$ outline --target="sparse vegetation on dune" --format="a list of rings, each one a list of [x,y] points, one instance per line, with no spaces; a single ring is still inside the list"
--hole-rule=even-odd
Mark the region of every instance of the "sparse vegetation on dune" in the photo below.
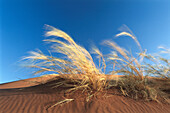
[[[137,44],[141,50],[137,57],[135,57],[126,50],[122,48],[113,41],[104,41],[105,44],[109,46],[109,48],[114,50],[108,55],[104,56],[98,48],[93,48],[93,54],[97,54],[99,59],[99,65],[95,64],[92,57],[88,51],[84,48],[75,43],[73,39],[69,35],[62,31],[51,26],[47,25],[47,29],[46,36],[54,36],[57,38],[51,38],[43,40],[52,44],[51,49],[53,50],[48,53],[51,55],[45,55],[39,49],[36,53],[35,51],[30,52],[31,55],[23,59],[31,62],[27,67],[39,69],[33,74],[49,75],[51,74],[63,79],[61,81],[54,84],[53,89],[61,86],[68,87],[67,92],[75,91],[80,89],[87,92],[89,96],[87,100],[95,94],[104,90],[110,90],[113,88],[117,87],[122,94],[130,97],[135,99],[139,99],[154,100],[158,101],[158,96],[162,96],[163,86],[157,85],[161,83],[157,82],[151,82],[149,78],[150,74],[158,77],[156,78],[166,79],[166,83],[170,86],[170,79],[169,81],[170,71],[170,60],[160,57],[155,57],[146,54],[146,51],[142,51],[140,44],[135,36],[127,32],[122,32],[115,36],[128,36],[132,38]],[[109,75],[106,75],[105,71],[108,66],[114,67],[109,74],[113,76],[116,74],[124,75],[124,77],[121,77],[116,80],[107,79]],[[52,56],[51,52],[61,53],[64,57],[56,57]],[[144,62],[144,59],[148,59],[154,62],[155,64],[151,63],[151,64]],[[58,37],[62,38],[62,40],[59,40]],[[68,99],[69,103],[71,101]],[[158,63],[158,61],[162,61]],[[160,87],[154,87],[158,86]]]

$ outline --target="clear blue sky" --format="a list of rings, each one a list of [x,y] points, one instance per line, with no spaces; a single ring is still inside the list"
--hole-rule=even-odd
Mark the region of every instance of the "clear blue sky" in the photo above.
[[[22,56],[26,56],[28,51],[32,51],[38,48],[44,51],[47,46],[42,40],[44,39],[44,23],[58,28],[64,31],[73,37],[74,40],[79,44],[83,46],[88,50],[93,42],[97,47],[102,48],[100,44],[103,40],[112,39],[122,46],[133,47],[137,47],[133,40],[122,38],[118,39],[114,39],[114,35],[119,32],[118,29],[122,24],[126,24],[133,32],[137,37],[143,48],[148,50],[149,54],[150,53],[156,52],[159,45],[163,45],[168,47],[170,44],[170,3],[163,0],[146,0],[148,2],[144,2],[145,0],[140,0],[138,3],[137,0],[125,0],[126,2],[119,0],[19,0],[1,0],[0,19],[1,19],[0,28],[0,50],[1,48],[0,55],[1,59],[0,70],[0,83],[8,82],[16,80],[19,78],[26,78],[30,77],[29,72],[28,73],[21,68],[21,70],[17,65],[17,61],[19,61]]]

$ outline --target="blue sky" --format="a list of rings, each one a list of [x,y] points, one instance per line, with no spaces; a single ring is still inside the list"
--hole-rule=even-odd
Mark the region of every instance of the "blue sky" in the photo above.
[[[0,15],[1,13],[0,42],[1,47],[0,55],[1,59],[0,70],[0,83],[8,82],[18,80],[18,78],[22,78],[20,79],[31,77],[29,70],[25,70],[21,68],[17,65],[22,56],[26,56],[28,51],[32,51],[38,48],[44,51],[48,46],[43,42],[45,29],[44,28],[44,24],[50,25],[60,29],[71,35],[76,42],[84,47],[88,50],[90,50],[91,44],[95,44],[97,47],[102,48],[103,52],[105,49],[100,44],[103,40],[110,39],[116,41],[119,45],[124,46],[130,48],[138,48],[132,39],[126,38],[115,39],[114,36],[119,32],[118,28],[122,25],[125,24],[131,29],[138,39],[143,48],[143,49],[147,49],[149,53],[153,53],[157,51],[157,46],[162,45],[168,47],[170,43],[170,2],[165,1],[161,0],[141,1],[126,0],[126,2],[122,1],[114,0],[23,0],[14,0],[1,0],[1,4]]]

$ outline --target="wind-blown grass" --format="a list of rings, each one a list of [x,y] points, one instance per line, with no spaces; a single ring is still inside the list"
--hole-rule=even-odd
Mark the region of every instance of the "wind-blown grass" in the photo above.
[[[78,45],[69,35],[62,31],[51,26],[47,25],[46,26],[48,30],[45,35],[49,37],[49,36],[53,36],[56,38],[48,38],[42,41],[44,41],[51,44],[52,51],[49,51],[50,55],[45,55],[41,50],[30,52],[31,55],[24,58],[23,60],[27,60],[32,62],[26,67],[34,68],[39,69],[33,74],[49,75],[51,74],[64,79],[61,81],[54,84],[53,88],[56,88],[60,86],[68,87],[69,89],[65,92],[70,92],[75,91],[80,89],[88,92],[87,100],[93,96],[94,96],[94,92],[100,92],[107,89],[111,89],[113,87],[118,87],[123,95],[131,97],[135,99],[143,98],[147,100],[154,100],[158,101],[157,98],[158,95],[161,94],[161,90],[150,85],[149,78],[150,74],[154,75],[158,75],[160,77],[165,78],[169,78],[170,72],[170,62],[166,59],[159,56],[157,60],[155,57],[146,54],[146,51],[143,51],[140,44],[135,36],[127,32],[122,32],[116,35],[116,37],[123,36],[127,36],[133,39],[137,44],[140,49],[140,52],[136,58],[129,52],[118,45],[112,41],[104,41],[104,44],[108,45],[109,49],[113,49],[109,55],[103,55],[101,51],[96,47],[92,48],[92,53],[98,55],[99,61],[99,65],[95,64],[91,55],[86,49]],[[114,81],[107,79],[106,71],[105,71],[108,66],[106,64],[112,65],[114,70],[110,70],[110,75],[119,74],[124,75],[124,77],[119,78],[116,82],[112,83]],[[153,65],[155,66],[142,61],[146,58],[155,62],[159,60],[164,63],[160,64]],[[63,55],[63,57],[54,57],[51,52],[58,53]],[[60,104],[60,101],[58,104],[54,104],[56,105]]]
[[[158,54],[156,55],[152,55],[148,54],[150,55],[145,55],[145,57],[151,61],[152,61],[152,65],[151,63],[145,63],[145,70],[148,75],[153,75],[158,77],[167,78],[165,79],[170,79],[170,59],[163,58],[162,56]],[[168,54],[168,51],[167,52]],[[169,53],[170,55],[170,52]]]
[[[131,97],[135,99],[142,98],[146,99],[147,100],[153,100],[158,101],[157,97],[159,96],[163,96],[162,91],[159,89],[163,87],[164,86],[157,85],[160,83],[156,82],[152,83],[156,86],[151,86],[151,84],[149,81],[150,78],[148,77],[151,75],[156,77],[165,78],[169,79],[170,73],[170,60],[160,57],[161,56],[156,57],[149,55],[146,54],[146,50],[144,51],[142,51],[142,49],[136,37],[129,33],[125,32],[120,32],[122,33],[115,35],[118,36],[123,36],[125,35],[130,37],[136,42],[139,47],[141,52],[140,52],[136,58],[126,50],[117,45],[115,42],[109,41],[105,41],[104,43],[108,45],[115,50],[114,55],[107,57],[109,61],[112,61],[113,65],[115,65],[117,66],[117,70],[115,70],[111,71],[112,74],[116,73],[120,73],[126,76],[122,77],[124,78],[119,79],[116,86],[119,87],[123,95]],[[145,62],[144,59],[148,59],[153,61],[155,64],[156,65],[150,64]],[[167,85],[170,85],[170,81],[169,80],[165,81],[163,81],[167,83]]]
[[[36,68],[40,69],[33,74],[36,74],[44,72],[52,72],[55,74],[60,74],[61,77],[65,78],[69,78],[73,81],[79,83],[72,88],[75,89],[84,88],[98,90],[102,90],[105,84],[106,80],[102,75],[105,74],[100,71],[102,70],[97,69],[89,52],[84,48],[75,43],[74,41],[69,35],[62,31],[51,26],[47,25],[46,27],[50,30],[48,31],[47,31],[45,35],[48,36],[53,36],[57,37],[57,38],[48,39],[42,40],[52,44],[51,48],[53,52],[56,52],[64,55],[65,58],[58,58],[51,55],[50,56],[46,55],[43,54],[40,50],[36,52],[34,51],[30,52],[30,56],[23,58],[26,59],[31,59],[33,64],[28,66],[32,68]],[[58,37],[63,38],[65,40],[63,41],[57,39]],[[79,82],[77,80],[77,79],[81,79],[83,81]],[[95,51],[96,53],[100,51]],[[99,55],[103,58],[101,54]]]

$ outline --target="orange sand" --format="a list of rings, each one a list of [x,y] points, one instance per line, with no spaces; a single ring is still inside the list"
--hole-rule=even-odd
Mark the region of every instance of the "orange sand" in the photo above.
[[[51,84],[55,82],[55,81],[50,82],[46,84],[44,84],[36,85],[39,83],[35,83],[29,82],[32,81],[42,82],[55,76],[52,77],[35,78],[24,80],[17,81],[3,84],[0,84],[0,113],[170,113],[170,105],[168,104],[161,104],[154,102],[146,102],[139,100],[138,101],[116,94],[113,90],[109,90],[108,94],[105,96],[98,96],[94,98],[88,102],[85,101],[84,94],[78,91],[74,93],[71,95],[66,95],[61,88],[59,89],[51,89],[50,83]],[[66,98],[71,98],[75,99],[72,102],[65,104],[61,106],[60,105],[50,108],[49,107],[57,102],[62,100]],[[30,81],[28,82],[24,82],[26,81]]]

